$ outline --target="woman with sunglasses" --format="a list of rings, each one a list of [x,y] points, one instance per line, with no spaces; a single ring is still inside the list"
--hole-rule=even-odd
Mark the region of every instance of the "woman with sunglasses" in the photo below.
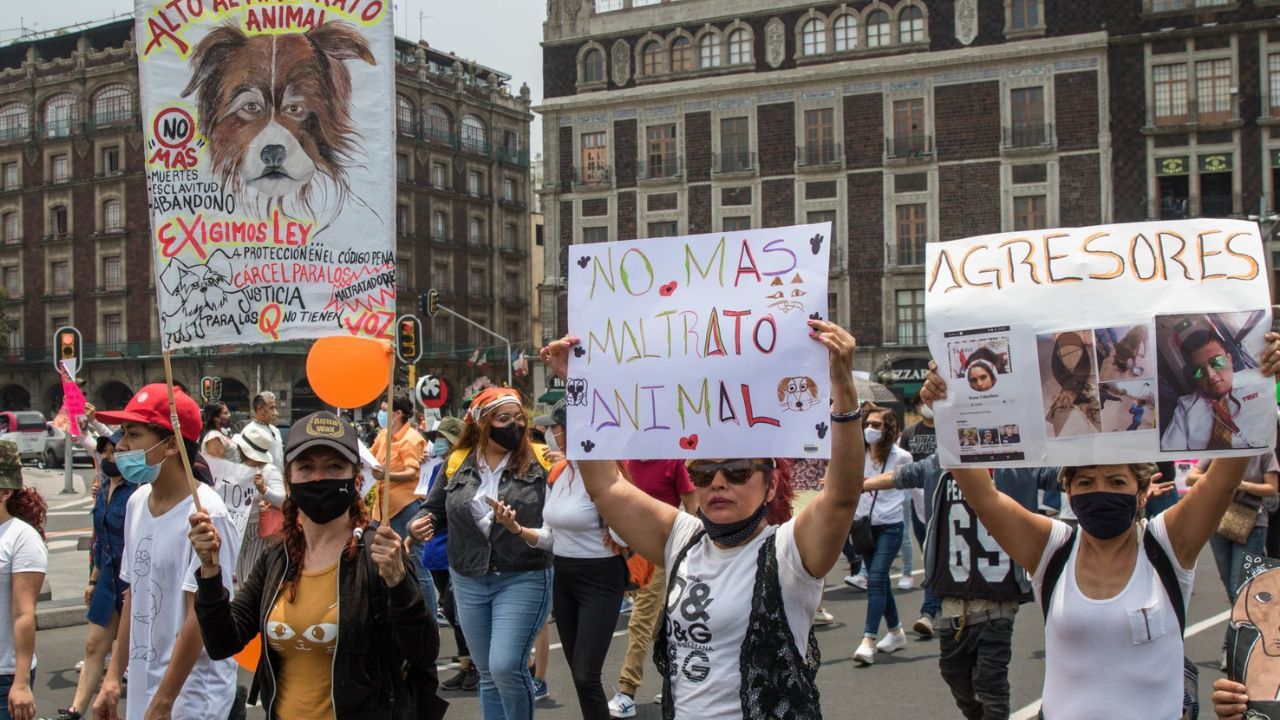
[[[792,520],[770,527],[766,517],[780,463],[774,459],[754,457],[689,461],[688,468],[699,508],[695,517],[651,497],[625,479],[614,461],[579,461],[586,488],[607,525],[640,554],[667,569],[668,597],[654,649],[654,661],[663,677],[662,717],[757,718],[777,715],[779,707],[789,708],[788,717],[820,718],[821,712],[815,679],[819,660],[811,626],[821,598],[824,578],[840,556],[860,493],[864,449],[857,398],[851,374],[855,339],[835,323],[810,320],[811,337],[828,349],[833,404],[831,418],[832,454],[824,489]],[[570,335],[543,348],[540,356],[562,379],[567,376],[568,355],[579,338]]]
[[[864,494],[859,503],[855,519],[870,517],[872,532],[876,542],[874,551],[862,555],[863,565],[867,570],[867,586],[868,600],[863,639],[854,654],[854,661],[862,666],[873,665],[876,652],[892,653],[906,646],[906,637],[901,625],[889,579],[890,568],[903,543],[905,508],[908,495],[906,490],[883,490]],[[889,409],[869,404],[863,408],[863,431],[866,448],[863,470],[864,477],[874,477],[911,462],[911,454],[897,445],[899,426],[896,416]],[[877,642],[880,621],[883,616],[888,633]]]
[[[527,720],[533,716],[534,692],[526,661],[535,638],[548,616],[551,601],[552,555],[500,528],[493,507],[500,501],[514,510],[516,523],[524,527],[541,527],[547,490],[546,474],[530,441],[521,396],[514,389],[490,387],[476,396],[470,406],[455,455],[462,452],[464,459],[455,467],[451,456],[445,481],[434,484],[424,504],[428,515],[412,520],[409,532],[418,540],[430,539],[434,531],[448,530],[447,549],[457,617],[464,629],[471,658],[480,675],[480,699],[483,720]]]

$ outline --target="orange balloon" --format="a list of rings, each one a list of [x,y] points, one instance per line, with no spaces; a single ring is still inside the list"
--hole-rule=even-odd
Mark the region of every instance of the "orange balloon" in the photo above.
[[[372,339],[346,336],[330,336],[316,340],[307,356],[307,377],[314,394],[327,404],[346,409],[361,407],[375,400],[386,390],[389,365],[393,358],[389,344]]]
[[[249,672],[255,672],[258,665],[261,653],[261,635],[257,633],[241,651],[233,656],[236,662],[244,669]]]

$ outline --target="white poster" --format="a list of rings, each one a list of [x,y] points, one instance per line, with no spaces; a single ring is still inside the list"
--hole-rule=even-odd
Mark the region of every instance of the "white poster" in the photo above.
[[[948,384],[948,400],[937,405],[937,442],[943,465],[1024,466],[1134,462],[1252,454],[1275,447],[1276,384],[1258,371],[1265,334],[1271,327],[1270,297],[1262,245],[1256,224],[1244,221],[1199,219],[999,234],[927,246],[926,311],[930,350]]]
[[[569,459],[645,459],[717,457],[830,457],[828,350],[809,337],[809,318],[826,319],[831,225],[824,223],[794,227],[570,246],[568,330],[581,339],[570,356],[566,393]]]
[[[204,455],[214,480],[213,488],[221,497],[231,520],[242,537],[253,506],[260,498],[253,481],[259,470],[249,466]]]
[[[151,243],[163,348],[252,343],[346,334],[389,339],[395,308],[394,56],[391,5],[382,0],[259,2],[244,0],[135,0]]]

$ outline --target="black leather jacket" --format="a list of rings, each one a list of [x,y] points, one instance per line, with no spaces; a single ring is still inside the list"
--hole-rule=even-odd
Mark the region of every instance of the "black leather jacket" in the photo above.
[[[473,450],[452,475],[444,482],[437,481],[428,496],[422,514],[430,513],[433,517],[433,526],[436,531],[448,530],[447,551],[450,569],[469,577],[480,577],[491,572],[544,570],[552,564],[552,553],[530,547],[523,539],[509,532],[499,523],[493,522],[487,535],[481,531],[469,506],[480,486],[481,476],[475,465],[475,454]],[[533,462],[527,472],[519,476],[510,469],[504,470],[499,486],[497,499],[509,505],[516,513],[520,526],[537,528],[543,525],[542,512],[546,496],[546,473],[539,463]]]
[[[355,557],[349,560],[344,552],[339,564],[339,621],[331,681],[335,720],[406,720],[424,718],[439,720],[449,704],[436,695],[438,679],[435,663],[439,650],[439,630],[433,613],[428,613],[410,561],[405,558],[406,575],[396,587],[386,587],[373,564],[366,541],[362,537]],[[258,632],[266,638],[266,621],[282,586],[289,560],[282,544],[269,546],[230,602],[220,577],[202,578],[197,570],[196,614],[205,647],[212,659],[227,659],[243,649]],[[268,719],[272,719],[280,657],[265,642],[256,673]]]

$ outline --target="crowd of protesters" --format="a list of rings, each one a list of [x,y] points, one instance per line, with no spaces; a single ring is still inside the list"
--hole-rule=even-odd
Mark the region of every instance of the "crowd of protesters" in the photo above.
[[[634,718],[646,670],[653,670],[662,717],[818,718],[823,713],[816,680],[821,657],[813,626],[832,620],[821,604],[825,579],[844,555],[851,565],[846,584],[868,594],[863,640],[852,656],[863,668],[906,645],[906,633],[890,582],[890,567],[900,553],[909,579],[913,536],[924,572],[923,604],[911,630],[939,642],[939,671],[963,718],[1009,718],[1012,627],[1021,605],[1039,599],[1045,616],[1044,718],[1178,718],[1196,714],[1195,670],[1183,661],[1182,638],[1197,556],[1210,544],[1226,591],[1234,598],[1240,554],[1265,552],[1267,499],[1277,496],[1276,457],[1214,459],[1191,470],[1184,497],[1170,491],[1169,469],[1150,463],[986,471],[942,468],[936,450],[931,403],[946,397],[946,382],[930,370],[906,430],[894,410],[859,401],[852,376],[854,338],[836,324],[812,319],[809,334],[830,356],[832,455],[823,465],[761,456],[694,460],[568,461],[569,426],[563,402],[536,418],[514,388],[487,388],[468,401],[463,415],[424,422],[407,392],[392,393],[367,444],[350,420],[321,410],[280,432],[274,395],[255,396],[252,420],[233,434],[228,406],[214,401],[202,408],[180,389],[148,384],[119,411],[85,410],[83,441],[95,458],[91,567],[84,596],[89,622],[77,687],[57,719],[243,718],[247,701],[261,704],[269,719],[441,718],[451,693],[477,692],[484,720],[531,719],[546,687],[547,625],[554,621],[583,719]],[[24,483],[15,445],[0,442],[0,719],[34,720],[35,604],[47,567],[44,500]],[[255,493],[248,522],[239,530],[216,490],[209,458],[251,467]],[[1245,717],[1245,687],[1218,679],[1213,698],[1221,717]],[[1258,513],[1248,532],[1225,537],[1219,522],[1242,495]],[[442,624],[454,634],[458,672],[442,682],[436,677]],[[563,379],[576,338],[568,336],[543,348],[542,361]],[[615,680],[605,662],[624,608],[628,607],[624,660]],[[1270,376],[1280,369],[1280,335],[1270,334],[1261,370]],[[252,688],[237,688],[236,659],[257,657]],[[797,513],[792,506],[796,483],[817,489]],[[1044,508],[1061,491],[1067,499],[1059,519]],[[1128,608],[1142,605],[1147,621],[1141,633]]]

